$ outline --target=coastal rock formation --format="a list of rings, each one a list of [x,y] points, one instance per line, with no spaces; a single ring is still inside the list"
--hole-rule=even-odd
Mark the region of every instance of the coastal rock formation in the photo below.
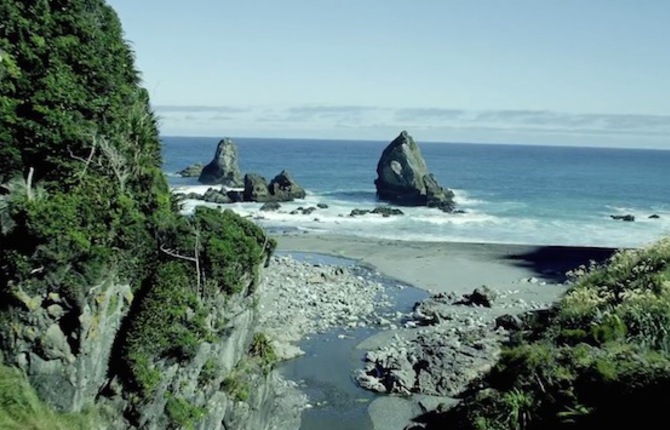
[[[548,307],[548,303],[529,303],[515,297],[519,290],[498,291],[485,287],[479,287],[469,294],[459,295],[453,292],[440,293],[416,303],[412,313],[405,321],[405,327],[417,329],[403,332],[389,344],[367,352],[364,367],[355,372],[355,379],[362,388],[378,392],[406,395],[415,393],[436,396],[456,397],[466,391],[471,384],[490,370],[500,355],[501,345],[511,330],[531,330],[537,325],[536,321],[545,318],[546,312],[534,310]],[[508,313],[501,316],[502,309],[513,309],[523,313]]]
[[[222,204],[231,203],[232,201],[228,195],[221,190],[217,190],[212,188],[209,188],[202,197],[202,200],[212,203]]]
[[[204,167],[199,177],[198,181],[204,184],[220,184],[229,187],[241,187],[243,184],[237,160],[238,156],[236,146],[232,140],[228,138],[224,138],[218,143],[215,155],[213,159],[208,165]]]
[[[277,202],[268,202],[264,204],[263,204],[260,209],[262,211],[276,211],[280,209],[281,205]]]
[[[284,202],[304,198],[306,194],[304,190],[292,177],[288,171],[284,170],[279,174],[268,184],[264,177],[254,173],[249,173],[244,176],[244,201],[255,202]]]
[[[614,220],[618,220],[626,222],[634,222],[635,220],[635,216],[631,214],[627,214],[623,215],[610,215],[610,217]]]
[[[283,170],[282,172],[273,178],[268,187],[270,193],[276,201],[288,201],[305,198],[306,194],[304,190],[293,178],[287,170]]]
[[[192,165],[176,173],[182,177],[199,177],[201,174],[204,167],[201,163],[197,163]]]
[[[265,178],[255,173],[247,173],[244,178],[244,188],[243,195],[244,201],[265,202],[271,201],[273,200],[270,195],[267,182]]]
[[[425,161],[415,141],[407,132],[403,131],[395,140],[391,142],[383,152],[377,166],[378,177],[375,181],[378,198],[395,204],[407,206],[425,206],[438,208],[446,212],[452,212],[455,208],[453,192],[440,186],[434,176],[429,172]]]

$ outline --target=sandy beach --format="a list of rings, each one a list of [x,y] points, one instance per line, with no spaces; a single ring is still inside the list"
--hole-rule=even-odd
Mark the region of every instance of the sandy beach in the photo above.
[[[533,278],[538,281],[521,283],[541,295],[536,285],[560,283],[564,281],[566,271],[592,260],[599,261],[607,258],[615,250],[608,248],[558,247],[477,243],[393,241],[342,236],[286,236],[277,236],[278,251],[315,252],[339,256],[357,260],[360,264],[372,267],[387,276],[433,293],[445,292],[466,293],[482,285],[498,288],[507,288],[520,285],[521,281]]]

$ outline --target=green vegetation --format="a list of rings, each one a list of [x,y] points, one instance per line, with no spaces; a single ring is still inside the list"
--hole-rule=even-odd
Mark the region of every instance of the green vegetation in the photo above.
[[[221,373],[220,365],[214,360],[210,358],[204,364],[200,372],[198,379],[198,385],[206,385],[210,383],[215,380],[217,376]]]
[[[132,317],[124,344],[122,357],[127,372],[126,380],[145,397],[150,395],[160,379],[152,363],[157,359],[188,360],[193,357],[199,344],[206,341],[212,342],[216,340],[214,329],[207,326],[206,318],[210,311],[203,306],[203,298],[213,294],[228,294],[240,292],[245,278],[256,269],[275,242],[266,241],[260,228],[229,211],[220,212],[211,208],[198,207],[192,218],[178,217],[171,228],[166,230],[165,240],[172,246],[162,246],[161,262],[147,282],[145,296],[140,299]],[[249,278],[245,282],[250,283],[255,280]]]
[[[0,428],[6,430],[23,430],[27,429],[38,430],[87,430],[93,427],[96,419],[92,413],[82,414],[60,414],[54,412],[39,400],[36,394],[20,371],[0,365]]]
[[[147,93],[137,85],[141,79],[133,64],[133,53],[124,41],[121,25],[114,11],[101,0],[72,0],[59,3],[58,7],[46,0],[30,2],[8,0],[0,3],[3,24],[0,28],[0,48],[4,70],[0,89],[0,183],[9,194],[1,198],[0,213],[0,289],[5,290],[10,285],[19,283],[26,292],[59,291],[74,302],[79,304],[85,292],[104,270],[116,269],[125,280],[134,281],[146,278],[152,266],[161,224],[172,216],[168,187],[161,171],[160,145],[155,118],[150,110]]]
[[[147,92],[139,86],[140,78],[116,13],[102,0],[7,0],[0,3],[0,233],[0,345],[5,341],[12,317],[9,305],[30,313],[17,299],[19,289],[29,295],[59,294],[76,309],[81,309],[91,288],[104,279],[131,283],[135,299],[113,351],[111,373],[118,372],[126,388],[139,395],[132,397],[141,401],[151,396],[162,378],[155,364],[161,360],[183,362],[192,358],[201,342],[215,341],[222,322],[208,320],[213,295],[239,293],[257,281],[258,267],[276,246],[259,227],[229,211],[198,208],[192,217],[179,216],[161,169],[162,164],[156,119],[150,108]],[[172,398],[165,409],[173,422],[180,426],[197,419],[200,413],[183,399]],[[264,348],[257,353],[270,357]]]
[[[245,402],[249,399],[251,387],[251,384],[247,372],[249,367],[243,363],[239,363],[237,367],[233,369],[227,377],[223,381],[221,386],[222,390],[231,395],[236,401]]]
[[[260,365],[267,374],[271,369],[278,360],[276,353],[272,344],[268,337],[263,333],[256,333],[249,348],[249,356],[256,358],[260,361]]]
[[[237,401],[246,402],[249,398],[254,379],[259,375],[258,369],[262,370],[265,375],[269,373],[278,359],[271,342],[265,334],[257,332],[254,336],[247,352],[247,357],[241,360],[237,365],[224,379],[221,385],[221,389],[229,394]]]
[[[555,315],[540,336],[523,338],[505,349],[500,360],[486,380],[489,388],[467,398],[460,406],[446,414],[440,421],[457,423],[453,428],[490,429],[534,429],[595,428],[624,423],[635,423],[643,426],[665,418],[664,407],[670,400],[670,240],[664,240],[647,249],[618,252],[607,264],[577,271],[575,284],[555,308]]]
[[[166,415],[170,423],[168,428],[173,429],[185,429],[190,430],[194,428],[196,423],[205,415],[206,411],[202,408],[196,406],[184,399],[172,396],[169,396],[165,408]]]

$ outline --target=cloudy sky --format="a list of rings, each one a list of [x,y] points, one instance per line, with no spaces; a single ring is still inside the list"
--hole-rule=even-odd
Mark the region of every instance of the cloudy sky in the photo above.
[[[420,141],[474,142],[670,148],[670,0],[345,0],[107,0],[119,13],[162,124],[163,135],[254,137],[285,137],[390,140],[404,128]]]

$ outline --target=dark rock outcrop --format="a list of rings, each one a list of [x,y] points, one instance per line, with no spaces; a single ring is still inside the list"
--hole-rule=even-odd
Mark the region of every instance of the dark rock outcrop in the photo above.
[[[244,201],[265,202],[272,201],[266,179],[259,175],[252,173],[247,173],[244,178],[244,191],[243,193]]]
[[[198,181],[204,184],[220,184],[229,187],[241,187],[243,184],[237,160],[238,156],[237,151],[237,147],[231,139],[225,138],[218,143],[215,155],[213,159],[208,165],[204,167]]]
[[[496,292],[486,286],[482,286],[475,289],[471,294],[467,294],[463,296],[462,300],[455,304],[462,304],[472,306],[481,306],[490,308],[492,304],[496,297]]]
[[[244,190],[243,195],[244,201],[257,202],[284,202],[304,198],[306,194],[304,190],[292,177],[288,171],[284,170],[278,175],[268,184],[266,180],[259,175],[252,173],[247,174],[244,178]]]
[[[231,200],[228,195],[220,190],[215,190],[217,189],[209,188],[202,197],[202,200],[212,203],[222,204],[231,203]]]
[[[381,207],[377,207],[371,211],[371,213],[376,214],[380,214],[384,217],[394,216],[399,215],[404,215],[404,213],[399,209],[387,206],[379,206]]]
[[[634,216],[630,214],[625,214],[627,215],[610,215],[610,217],[614,220],[618,220],[627,222],[631,222],[635,221],[635,217]]]
[[[351,211],[349,215],[351,217],[359,216],[368,214],[369,212],[370,214],[370,210],[362,209],[358,209],[356,208]]]
[[[295,199],[300,199],[305,198],[306,194],[304,190],[293,178],[287,170],[283,170],[282,172],[273,178],[268,187],[270,194],[278,201],[291,201]]]
[[[261,206],[260,210],[263,211],[276,211],[280,209],[281,205],[277,202],[267,202]]]
[[[425,161],[415,141],[407,132],[403,131],[383,152],[378,163],[377,170],[378,177],[375,181],[378,199],[406,206],[426,206],[438,208],[446,212],[452,212],[455,208],[453,192],[440,186],[434,176],[429,172]]]
[[[323,209],[327,209],[329,206],[327,204],[323,203],[318,203],[317,206],[318,208]]]
[[[231,190],[226,193],[226,194],[231,201],[233,203],[240,202],[244,201],[244,193],[243,191],[235,190]]]
[[[648,217],[650,219],[660,219],[660,216],[657,214],[653,214]]]
[[[197,163],[192,165],[176,173],[182,177],[199,177],[201,174],[204,167],[201,163]]]

